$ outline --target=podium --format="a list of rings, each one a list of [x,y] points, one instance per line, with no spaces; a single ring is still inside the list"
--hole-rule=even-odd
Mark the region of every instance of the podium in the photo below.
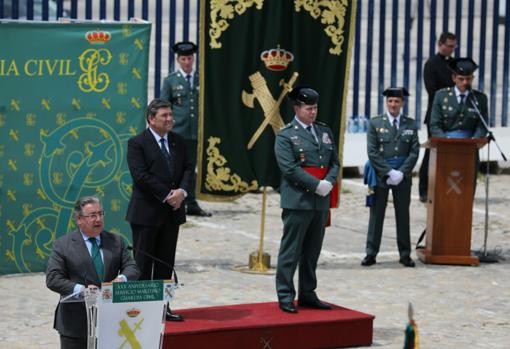
[[[84,292],[77,292],[61,298],[60,306],[71,306],[77,317],[85,310],[87,321],[87,349],[100,349],[123,348],[140,349],[144,348],[153,349],[158,349],[162,348],[165,324],[166,304],[173,299],[175,289],[180,287],[172,280],[149,280],[145,281],[115,282],[105,282],[101,284],[101,288],[86,288]]]
[[[485,138],[468,139],[431,137],[426,145],[430,150],[427,213],[426,244],[424,249],[417,250],[417,255],[424,264],[479,265],[479,258],[471,255],[471,242],[472,212],[476,177],[477,151],[487,143]]]

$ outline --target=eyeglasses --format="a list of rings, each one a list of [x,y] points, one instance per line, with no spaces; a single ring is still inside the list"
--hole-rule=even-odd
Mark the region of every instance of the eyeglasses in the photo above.
[[[81,215],[81,217],[89,218],[94,220],[99,218],[100,219],[104,217],[105,213],[104,211],[100,211],[96,212],[93,212],[87,215]]]

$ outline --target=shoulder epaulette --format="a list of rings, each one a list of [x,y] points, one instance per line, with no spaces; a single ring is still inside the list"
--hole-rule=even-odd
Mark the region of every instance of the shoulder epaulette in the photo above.
[[[286,129],[291,127],[292,125],[293,124],[289,123],[285,125],[280,128],[280,130]]]
[[[329,126],[325,123],[320,121],[315,121],[315,123],[319,125],[328,127]]]
[[[181,73],[179,71],[175,71],[171,73],[167,76],[170,77],[172,77],[177,75]]]

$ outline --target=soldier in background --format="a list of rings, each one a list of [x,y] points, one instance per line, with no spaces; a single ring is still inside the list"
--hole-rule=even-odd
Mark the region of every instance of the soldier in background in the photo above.
[[[280,310],[291,313],[298,313],[293,301],[296,295],[293,279],[296,268],[299,263],[298,306],[329,310],[332,306],[321,301],[315,292],[317,286],[316,269],[321,249],[330,206],[330,193],[336,181],[339,170],[338,154],[332,133],[328,126],[316,121],[317,114],[318,92],[306,86],[297,86],[289,94],[289,99],[293,100],[295,116],[293,120],[278,132],[275,143],[275,156],[282,175],[280,190],[281,196],[282,217],[284,225],[278,260],[276,276],[276,287]]]
[[[448,32],[443,32],[440,36],[438,42],[438,52],[425,63],[423,75],[425,85],[428,95],[428,104],[424,122],[427,126],[427,135],[430,139],[430,131],[429,122],[435,93],[439,90],[446,87],[453,87],[454,83],[451,76],[451,71],[448,66],[452,55],[457,45],[455,34]],[[428,180],[428,167],[430,151],[427,147],[424,154],[419,173],[419,194],[421,202],[427,202]]]
[[[194,60],[194,55],[197,50],[197,46],[191,42],[179,42],[174,45],[172,49],[177,55],[177,62],[180,68],[165,78],[160,97],[172,103],[172,107],[174,122],[173,131],[181,136],[185,139],[188,156],[192,163],[193,168],[196,169],[197,161],[198,131],[198,110],[199,88],[199,79],[198,74],[193,68]],[[205,211],[201,208],[196,200],[195,188],[196,178],[196,173],[192,181],[192,186],[185,200],[186,215],[205,216],[211,216],[211,213]]]
[[[436,137],[461,138],[476,138],[485,137],[488,131],[479,116],[472,104],[475,104],[485,120],[488,121],[488,107],[487,96],[483,93],[472,89],[471,87],[474,77],[474,73],[478,67],[474,61],[470,58],[454,58],[449,64],[455,86],[439,90],[435,95],[433,103],[430,121],[430,128],[431,136]]]
[[[376,174],[375,202],[370,208],[370,214],[366,246],[366,257],[361,261],[361,266],[369,266],[375,264],[380,245],[389,191],[392,190],[396,219],[397,241],[400,258],[399,262],[407,267],[414,267],[416,263],[411,259],[410,226],[409,208],[410,204],[412,177],[412,170],[417,161],[419,153],[419,143],[415,120],[401,114],[401,110],[404,104],[404,97],[410,95],[405,88],[388,88],[382,93],[386,98],[387,113],[371,118],[367,133],[367,148],[371,169]]]

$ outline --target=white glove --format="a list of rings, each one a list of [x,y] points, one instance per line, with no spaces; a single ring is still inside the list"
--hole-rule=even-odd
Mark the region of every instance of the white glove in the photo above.
[[[397,170],[392,169],[388,174],[389,178],[387,180],[387,184],[390,185],[397,185],[403,180],[404,176],[402,172]]]
[[[394,181],[392,181],[391,177],[388,177],[386,183],[388,185],[396,185]]]
[[[396,180],[394,180],[395,184],[396,185],[400,184],[400,181],[401,183],[404,177],[404,174],[400,171],[396,170]]]
[[[320,180],[320,181],[315,191],[315,193],[319,195],[324,197],[328,195],[332,189],[333,187],[333,185],[328,181],[324,180]]]

